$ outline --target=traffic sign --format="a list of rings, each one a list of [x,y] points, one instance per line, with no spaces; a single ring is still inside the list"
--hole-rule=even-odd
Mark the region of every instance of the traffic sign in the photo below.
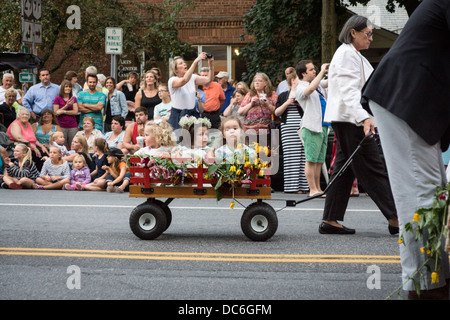
[[[41,20],[42,14],[42,0],[22,0],[22,15],[24,20],[37,20],[35,21]]]
[[[34,78],[34,77],[33,73],[20,73],[19,76],[19,81],[22,82],[33,82]]]
[[[105,53],[108,54],[122,54],[123,48],[123,33],[122,28],[106,28],[105,31]]]

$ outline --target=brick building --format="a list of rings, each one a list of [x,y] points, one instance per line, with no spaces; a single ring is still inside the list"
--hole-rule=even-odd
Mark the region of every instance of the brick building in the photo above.
[[[240,37],[244,32],[242,17],[257,0],[246,0],[237,2],[230,0],[213,1],[195,0],[193,7],[183,9],[181,18],[177,24],[179,39],[185,42],[191,43],[198,52],[206,51],[212,53],[215,58],[215,72],[228,71],[232,79],[238,79],[246,67],[240,55],[240,50],[249,40],[241,41]],[[150,64],[156,64],[162,71],[165,79],[168,80],[168,61],[144,61],[142,54],[137,50],[133,52],[125,52],[117,58],[117,79],[123,79],[131,70],[143,74]],[[52,79],[55,83],[59,83],[67,70],[73,70],[79,72],[81,77],[83,72],[79,57],[74,57],[62,65],[60,69],[52,73]],[[99,52],[97,65],[99,73],[110,75],[110,56]],[[127,0],[128,3],[136,1],[142,3],[163,3],[165,0]],[[58,56],[65,45],[61,44],[54,49],[53,55]],[[50,68],[55,64],[55,60],[49,59],[45,66]],[[185,57],[189,65],[196,52],[190,57]]]

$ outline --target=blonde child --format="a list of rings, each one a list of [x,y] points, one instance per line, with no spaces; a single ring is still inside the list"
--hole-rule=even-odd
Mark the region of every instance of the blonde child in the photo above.
[[[49,158],[44,163],[39,177],[36,179],[36,183],[32,186],[36,189],[61,189],[65,184],[70,183],[70,169],[69,165],[67,161],[63,160],[62,156],[61,151],[58,147],[51,146],[49,152]]]
[[[181,118],[179,124],[185,131],[183,133],[180,145],[176,147],[173,153],[176,158],[209,159],[214,159],[214,150],[208,146],[208,131],[211,127],[211,122],[206,118],[196,118],[192,116],[186,116]]]
[[[34,181],[40,174],[32,160],[32,154],[31,149],[24,144],[16,144],[14,151],[14,158],[17,160],[13,162],[8,158],[5,158],[6,172],[3,178],[3,182],[2,187],[8,187],[11,189],[33,188]]]
[[[138,155],[145,155],[157,157],[170,157],[172,149],[176,146],[176,138],[171,125],[167,122],[160,119],[148,121],[144,128],[144,140],[145,146],[133,154]]]
[[[95,179],[102,176],[105,172],[105,170],[101,168],[106,165],[108,165],[106,153],[110,150],[107,143],[105,139],[101,137],[99,137],[95,139],[94,144],[94,149],[95,153],[93,154],[92,159],[96,166],[95,170],[91,172],[91,176],[94,180]]]
[[[249,161],[253,162],[256,158],[257,154],[255,150],[243,144],[244,137],[243,134],[243,127],[242,123],[238,117],[234,116],[230,116],[221,121],[221,130],[224,140],[225,144],[218,148],[215,152],[215,159],[216,163],[220,163],[225,162],[234,163],[234,157],[236,154],[239,155],[239,161],[245,161],[245,156],[248,156]]]
[[[91,183],[86,185],[84,188],[85,190],[96,191],[104,191],[106,188],[106,191],[111,192],[123,193],[124,191],[128,191],[128,188],[130,181],[131,174],[127,170],[126,162],[122,161],[123,153],[120,149],[116,148],[112,148],[106,153],[108,165],[103,166],[105,173],[100,177],[96,179]]]
[[[65,147],[65,142],[64,133],[59,131],[57,131],[52,134],[51,133],[50,139],[51,145],[58,147],[61,151],[63,157],[69,154],[69,152],[66,146]]]
[[[68,190],[75,190],[79,191],[83,190],[85,185],[91,182],[91,176],[90,171],[86,163],[86,159],[81,155],[76,155],[73,161],[72,168],[70,176],[70,184],[65,184],[63,189]]]

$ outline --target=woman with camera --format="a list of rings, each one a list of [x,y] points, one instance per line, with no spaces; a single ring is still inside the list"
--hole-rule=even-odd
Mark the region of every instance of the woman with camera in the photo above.
[[[196,92],[196,87],[200,85],[206,85],[214,80],[214,59],[212,55],[202,52],[194,61],[190,67],[188,68],[186,63],[182,57],[175,57],[169,66],[170,72],[170,78],[168,82],[168,87],[173,104],[169,121],[174,130],[180,128],[179,122],[180,118],[187,114],[189,115],[195,110]],[[208,59],[209,68],[210,70],[208,76],[201,76],[194,73],[200,61]]]

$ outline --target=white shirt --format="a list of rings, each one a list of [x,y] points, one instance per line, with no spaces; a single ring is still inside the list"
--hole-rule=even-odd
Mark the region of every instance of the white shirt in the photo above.
[[[322,132],[322,108],[319,94],[315,89],[311,94],[307,96],[305,94],[305,90],[311,83],[304,81],[300,81],[295,90],[295,95],[296,99],[304,111],[304,114],[302,118],[301,127],[309,130],[313,132]],[[326,80],[322,80],[319,85],[319,89],[324,96],[326,101],[326,91],[322,88],[327,86]]]
[[[8,89],[6,89],[1,86],[0,87],[0,104],[2,104],[6,101],[5,96],[5,94]],[[16,100],[20,100],[22,98],[19,92],[13,88],[16,92],[17,93]]]
[[[368,61],[356,50],[352,44],[342,44],[336,51],[330,64],[328,76],[328,98],[324,121],[330,123],[334,121],[347,122],[353,123],[360,126],[361,122],[370,117],[367,111],[364,110],[361,104],[361,91],[365,83],[373,71],[373,68]]]
[[[195,80],[197,76],[196,74],[193,74],[188,82],[184,85],[180,87],[173,88],[172,86],[173,80],[177,78],[176,76],[170,78],[168,82],[168,87],[172,101],[172,107],[181,110],[190,110],[195,108],[196,94],[196,89]]]

